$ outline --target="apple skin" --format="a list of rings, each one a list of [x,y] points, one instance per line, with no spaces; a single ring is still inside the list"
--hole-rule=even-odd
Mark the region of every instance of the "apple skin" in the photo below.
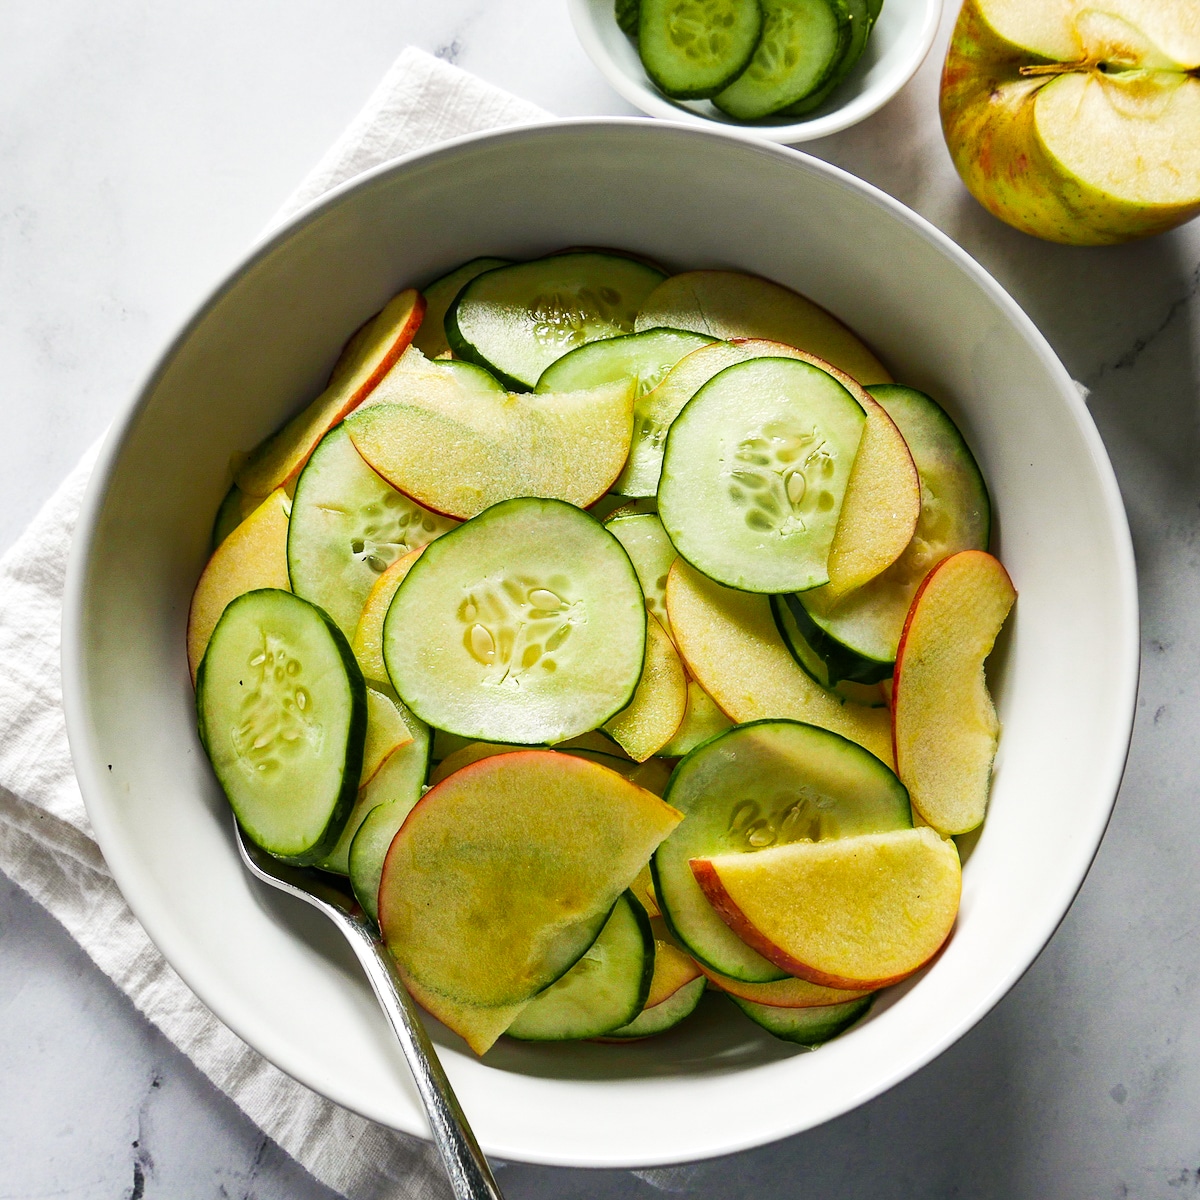
[[[702,858],[693,858],[689,862],[693,875],[708,901],[732,930],[749,946],[782,970],[795,977],[820,986],[849,991],[869,992],[893,985],[908,977],[931,959],[927,959],[910,970],[893,976],[870,979],[853,979],[824,972],[795,958],[760,933],[751,923],[726,890],[717,872],[710,861]]]
[[[1046,240],[1073,245],[1115,244],[1164,232],[1200,214],[1200,205],[1142,205],[1116,199],[1077,178],[1048,155],[1034,125],[1034,98],[1047,77],[1023,77],[1018,69],[1023,65],[1046,61],[1000,37],[985,20],[974,0],[965,1],[952,36],[941,80],[940,109],[945,139],[956,168],[970,192],[989,212],[1021,231]]]

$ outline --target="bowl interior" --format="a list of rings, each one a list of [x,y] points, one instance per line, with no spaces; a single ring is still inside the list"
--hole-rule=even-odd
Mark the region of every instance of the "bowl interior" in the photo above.
[[[91,485],[72,562],[64,634],[64,687],[72,746],[88,810],[115,878],[153,939],[196,993],[245,1040],[294,1077],[345,1106],[396,1128],[423,1133],[425,1125],[402,1059],[351,957],[318,915],[251,882],[237,861],[225,806],[198,744],[183,642],[189,596],[207,555],[212,518],[230,478],[230,456],[253,445],[318,390],[345,337],[402,285],[420,283],[477,254],[529,256],[570,244],[622,246],[676,267],[729,266],[763,274],[808,293],[856,328],[902,379],[943,400],[977,454],[994,496],[999,550],[1021,593],[1009,638],[991,665],[1004,730],[988,821],[967,863],[960,922],[944,954],[918,978],[888,992],[865,1023],[813,1055],[772,1040],[711,997],[700,1017],[673,1035],[626,1047],[504,1045],[477,1062],[448,1031],[436,1029],[449,1074],[485,1148],[504,1158],[575,1165],[628,1166],[689,1160],[769,1141],[838,1115],[912,1072],[969,1028],[1027,968],[1066,910],[1098,845],[1117,788],[1130,728],[1137,668],[1136,605],[1128,531],[1110,468],[1092,424],[1060,364],[1009,298],[958,249],[898,204],[835,170],[790,151],[681,126],[632,120],[565,123],[477,136],[380,170],[317,206],[252,255],[202,309],[169,350],[108,447]]]
[[[567,0],[577,35],[592,61],[619,95],[648,115],[702,124],[719,124],[732,132],[790,145],[830,135],[863,120],[892,98],[919,68],[931,47],[941,14],[943,0],[886,0],[862,57],[847,77],[822,105],[802,118],[780,115],[753,122],[734,121],[709,101],[674,101],[661,94],[649,80],[635,47],[615,23],[612,0]]]

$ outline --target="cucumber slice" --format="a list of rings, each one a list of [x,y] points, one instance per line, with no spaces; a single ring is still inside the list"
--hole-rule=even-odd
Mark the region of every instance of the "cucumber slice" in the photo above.
[[[797,662],[816,682],[848,698],[856,698],[844,690],[844,684],[851,682],[863,686],[877,683],[892,676],[892,664],[877,662],[852,653],[825,633],[809,616],[797,595],[778,595],[771,597],[772,614],[784,642]]]
[[[634,332],[634,321],[645,298],[665,279],[662,271],[623,256],[596,252],[563,253],[486,272],[465,285],[445,317],[446,338],[455,355],[487,369],[507,387],[517,391],[532,390],[550,364],[583,344]]]
[[[836,62],[826,79],[813,91],[795,103],[783,110],[784,116],[803,115],[818,108],[847,76],[862,56],[882,0],[843,0],[848,14],[850,26],[849,36],[840,60]]]
[[[426,302],[426,311],[421,325],[412,343],[430,359],[435,358],[449,350],[449,344],[446,338],[444,324],[446,313],[463,287],[473,279],[486,271],[510,264],[511,260],[494,257],[479,257],[470,260],[432,282],[421,290]]]
[[[636,43],[637,38],[640,13],[640,0],[615,0],[614,9],[614,14],[618,27],[632,40]]]
[[[583,390],[633,376],[637,381],[635,394],[638,398],[658,386],[669,370],[684,356],[714,340],[704,335],[673,329],[654,329],[591,342],[571,351],[550,365],[539,379],[535,390],[540,393]]]
[[[619,899],[595,942],[567,973],[531,1001],[506,1031],[512,1038],[528,1041],[560,1041],[600,1037],[628,1023],[640,1012],[648,994],[654,969],[655,945],[648,916],[628,890]]]
[[[215,773],[247,837],[269,853],[302,866],[319,860],[336,843],[352,807],[361,770],[366,721],[365,683],[343,634],[322,610],[287,591],[265,589],[244,594],[228,604],[212,635],[197,676],[196,698],[200,736]]]
[[[850,14],[843,0],[761,0],[764,14],[763,36],[747,67],[736,80],[713,99],[716,107],[738,120],[752,120],[772,115],[816,91],[838,66],[844,56],[851,37]]]
[[[659,516],[678,553],[701,572],[724,585],[747,591],[773,593],[807,590],[828,581],[827,561],[845,489],[866,418],[849,391],[823,370],[796,359],[760,358],[726,367],[698,391],[673,423],[668,436],[658,494]]]
[[[288,568],[293,592],[328,612],[348,638],[353,638],[365,601],[375,581],[398,558],[420,548],[457,525],[456,521],[428,510],[390,486],[359,455],[344,424],[336,427],[322,439],[301,473],[293,502],[287,542]]]
[[[866,1014],[874,999],[874,993],[862,998],[834,1005],[804,1008],[781,1008],[753,1002],[730,994],[729,999],[749,1018],[777,1038],[804,1046],[815,1047],[838,1035]]]
[[[667,577],[677,553],[656,514],[634,514],[614,515],[605,523],[605,527],[621,544],[632,562],[645,598],[646,608],[670,634],[670,628],[665,599]]]
[[[427,727],[413,717],[414,741],[396,751],[359,795],[360,808],[352,815],[350,824],[357,819],[359,824],[349,846],[347,861],[347,871],[356,898],[366,913],[376,922],[379,886],[386,854],[395,835],[421,796],[429,766],[430,739]]]
[[[792,608],[803,636],[830,667],[831,677],[870,681],[891,674],[900,637],[912,598],[929,571],[950,554],[969,549],[987,549],[990,533],[990,499],[975,459],[953,422],[932,398],[914,389],[890,384],[868,388],[899,428],[908,445],[921,482],[922,506],[914,538],[898,560],[880,575],[836,603],[821,589],[805,593]]]
[[[390,753],[375,772],[359,786],[352,811],[333,850],[315,865],[332,873],[351,875],[351,851],[361,827],[374,809],[394,803],[407,803],[409,810],[420,796],[428,769],[430,738],[428,727],[411,713],[388,688],[384,692],[368,687],[369,712],[372,695],[384,698],[392,705],[407,731],[409,739]],[[382,869],[382,853],[387,852],[384,844],[376,866],[374,886],[369,892],[372,906],[369,912],[374,916],[374,895],[378,887],[378,871]],[[369,869],[363,861],[359,873]]]
[[[753,852],[771,845],[909,828],[913,824],[907,792],[893,773],[880,761],[855,743],[818,727],[787,720],[765,720],[738,726],[708,741],[679,762],[663,799],[685,813],[685,819],[656,853],[651,865],[658,902],[672,933],[694,957],[721,973],[746,982],[765,982],[782,978],[785,974],[740,940],[710,905],[693,876],[688,860],[717,854]]]
[[[526,744],[556,743],[598,727],[630,703],[642,672],[646,634],[644,599],[631,563],[621,544],[584,511],[562,501],[525,498],[499,503],[427,547],[397,590],[384,625],[384,661],[396,691],[414,712],[436,728],[480,740]]]
[[[694,1012],[704,995],[706,982],[702,976],[682,986],[658,1005],[644,1009],[632,1022],[607,1034],[605,1040],[622,1041],[640,1039],[657,1035],[665,1032],[679,1024]]]
[[[763,32],[763,14],[758,0],[641,0],[638,30],[638,49],[649,79],[667,96],[677,99],[701,99],[714,96],[735,80],[748,65]]]

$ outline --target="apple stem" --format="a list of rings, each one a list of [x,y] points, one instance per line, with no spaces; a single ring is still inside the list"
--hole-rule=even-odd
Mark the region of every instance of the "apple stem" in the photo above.
[[[1027,77],[1044,76],[1055,76],[1068,73],[1090,71],[1097,69],[1101,62],[1097,59],[1084,59],[1073,62],[1052,63],[1035,65],[1022,65],[1019,69],[1020,74]]]

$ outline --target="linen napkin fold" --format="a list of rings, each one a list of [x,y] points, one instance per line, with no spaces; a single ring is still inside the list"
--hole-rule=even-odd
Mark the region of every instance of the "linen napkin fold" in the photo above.
[[[0,563],[0,870],[49,910],[140,1011],[273,1140],[324,1184],[353,1200],[403,1196],[416,1200],[439,1200],[450,1195],[436,1152],[427,1143],[369,1122],[320,1097],[270,1065],[207,1011],[157,951],[124,901],[96,845],[73,772],[61,703],[60,623],[68,548],[98,448],[92,447]],[[296,190],[270,224],[276,225],[328,190],[382,162],[461,134],[548,119],[547,113],[421,51],[409,47],[399,56],[356,118]]]

